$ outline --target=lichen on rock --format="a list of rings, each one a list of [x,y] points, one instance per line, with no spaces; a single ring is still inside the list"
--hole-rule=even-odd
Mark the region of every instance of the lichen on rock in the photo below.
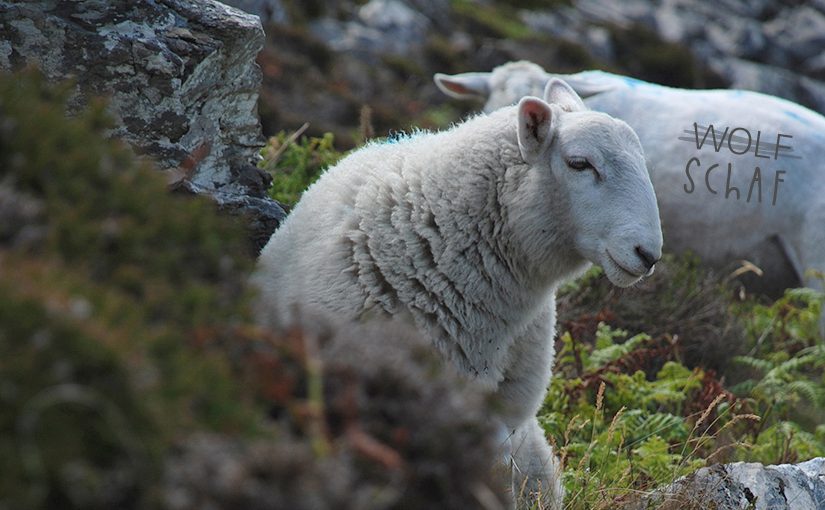
[[[109,113],[117,120],[110,134],[128,141],[138,152],[150,155],[164,170],[181,166],[193,152],[203,147],[200,159],[192,170],[191,180],[203,188],[263,196],[265,190],[248,188],[238,183],[236,177],[243,169],[256,161],[258,149],[264,144],[256,107],[261,74],[254,58],[263,45],[264,35],[258,18],[212,0],[102,1],[87,0],[70,2],[51,0],[16,1],[0,0],[0,70],[16,70],[28,65],[38,66],[52,82],[72,79],[77,83],[69,109],[76,111],[91,98],[101,95],[110,97]]]

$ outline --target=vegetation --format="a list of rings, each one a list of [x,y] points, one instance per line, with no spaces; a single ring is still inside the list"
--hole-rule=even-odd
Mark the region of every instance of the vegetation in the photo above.
[[[250,268],[242,227],[219,215],[207,200],[168,193],[165,178],[149,164],[140,163],[124,145],[101,137],[109,123],[102,102],[68,120],[64,113],[70,87],[52,88],[36,73],[0,77],[0,473],[0,509],[181,509],[218,508],[305,509],[364,506],[366,500],[390,508],[469,508],[478,490],[501,495],[490,468],[496,447],[483,396],[462,384],[452,372],[444,370],[427,343],[401,324],[357,328],[314,318],[289,331],[267,331],[252,324],[246,285]],[[307,163],[300,154],[288,153],[287,161]],[[329,149],[321,141],[306,154]]]
[[[567,321],[561,330],[555,372],[539,419],[564,460],[569,509],[611,508],[706,465],[718,462],[755,461],[768,464],[796,462],[825,454],[825,428],[821,425],[825,391],[825,351],[817,327],[824,294],[808,289],[791,289],[775,303],[763,304],[752,298],[743,303],[734,301],[732,289],[702,272],[691,258],[668,258],[665,271],[657,271],[659,303],[647,300],[645,289],[625,293],[616,301],[600,283],[600,271],[594,270],[581,282],[567,287],[561,300],[564,306],[581,309],[583,300],[596,308],[596,316],[615,325],[611,327],[589,315]],[[738,341],[749,354],[728,358],[714,369],[686,365],[683,343],[698,331],[693,324],[667,321],[680,316],[680,308],[705,309],[710,303],[733,315],[741,326]],[[629,309],[643,303],[650,330],[660,331],[654,335],[638,333],[631,336],[615,324],[637,325],[633,313],[620,314],[602,307],[618,303]],[[660,327],[687,335],[677,340]],[[692,283],[685,282],[685,275],[693,275]]]
[[[291,135],[282,132],[270,138],[267,144],[262,150],[263,159],[259,166],[272,174],[273,178],[270,195],[274,199],[290,208],[295,205],[306,188],[310,185],[330,166],[334,165],[343,155],[334,149],[334,136],[329,132],[321,138]]]
[[[196,430],[255,432],[260,429],[258,403],[243,389],[223,355],[200,348],[207,339],[221,337],[246,316],[243,282],[251,261],[245,258],[242,229],[217,215],[209,202],[168,195],[164,178],[155,169],[137,162],[125,145],[104,140],[100,133],[110,125],[101,102],[68,121],[64,114],[69,88],[50,88],[37,73],[0,77],[0,186],[5,199],[17,207],[1,208],[0,269],[0,479],[0,508],[139,508],[153,505],[156,496],[151,489],[162,474],[161,454],[177,436]]]
[[[655,32],[646,26],[637,23],[628,27],[612,25],[607,26],[613,45],[616,61],[622,63],[620,74],[626,74],[633,77],[669,86],[688,88],[720,88],[726,85],[722,78],[699,61],[690,50],[681,44],[665,41]]]
[[[519,39],[531,35],[532,31],[518,17],[517,12],[513,10],[511,6],[506,6],[475,2],[468,0],[453,0],[452,8],[455,13],[470,23],[474,31],[494,37],[510,39]]]

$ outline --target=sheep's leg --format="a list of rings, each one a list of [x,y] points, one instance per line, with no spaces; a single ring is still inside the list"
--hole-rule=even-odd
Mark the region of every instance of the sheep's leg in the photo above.
[[[551,373],[554,353],[553,346],[555,303],[551,298],[533,321],[514,340],[509,353],[509,365],[505,372],[505,378],[499,385],[497,393],[504,407],[502,416],[510,434],[509,447],[512,453],[513,482],[514,498],[519,501],[540,501],[539,509],[560,509],[562,497],[559,466],[535,416],[544,398]]]
[[[554,510],[562,508],[563,495],[560,466],[536,418],[531,418],[515,431],[511,440],[513,455],[513,483],[514,499],[519,503],[519,507],[535,508],[537,501],[540,509]]]

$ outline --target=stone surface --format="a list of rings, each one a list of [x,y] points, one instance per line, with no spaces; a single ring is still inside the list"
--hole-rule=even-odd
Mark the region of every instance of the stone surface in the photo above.
[[[265,41],[259,18],[212,0],[30,0],[25,2],[0,0],[0,69],[15,70],[28,65],[37,65],[52,80],[73,79],[77,82],[73,102],[78,107],[94,96],[102,95],[111,98],[110,110],[117,123],[112,135],[126,139],[139,153],[150,155],[163,169],[173,169],[193,160],[191,154],[199,153],[190,171],[190,179],[202,189],[238,193],[251,191],[237,179],[257,157],[257,151],[264,143],[255,106],[262,77],[254,58]]]
[[[593,27],[605,24],[631,30],[641,27],[651,30],[663,40],[682,44],[690,48],[699,61],[712,69],[725,80],[728,87],[755,90],[791,100],[825,113],[825,82],[819,81],[825,78],[825,2],[793,2],[729,0],[710,2],[695,0],[635,0],[619,3],[603,0],[574,0],[571,5],[538,12],[527,10],[521,12],[522,20],[533,29],[585,47],[592,54],[606,61],[611,62],[610,40],[593,36]]]
[[[735,463],[702,468],[693,474],[678,480],[670,486],[624,508],[628,510],[640,510],[650,508],[687,510],[713,508],[717,510],[822,510],[825,506],[825,458],[816,458],[796,465],[787,464],[766,466],[756,463]]]
[[[214,200],[219,210],[232,215],[239,216],[245,222],[250,242],[250,250],[253,255],[257,256],[270,238],[272,234],[286,217],[286,213],[277,201],[264,197],[257,197],[245,194],[208,190],[188,180],[182,180],[173,187],[173,191],[199,195],[206,195]]]
[[[326,43],[332,49],[339,52],[358,51],[370,54],[407,54],[421,45],[431,24],[427,17],[400,0],[371,0],[358,9],[356,19],[349,21],[342,21],[329,17],[318,20],[311,25],[314,35]]]
[[[223,3],[240,9],[248,13],[253,14],[258,16],[263,24],[272,23],[285,23],[289,22],[289,17],[286,9],[280,0],[224,0]]]

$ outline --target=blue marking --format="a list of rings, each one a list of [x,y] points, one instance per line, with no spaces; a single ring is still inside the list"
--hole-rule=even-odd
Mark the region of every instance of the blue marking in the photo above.
[[[399,131],[391,130],[386,138],[382,140],[377,140],[376,143],[381,144],[389,144],[387,145],[395,144],[411,140],[430,133],[429,131],[417,128],[413,128],[412,132]]]
[[[623,81],[629,86],[633,88],[639,85],[643,85],[648,83],[641,80],[630,77],[622,76]]]
[[[798,121],[806,125],[809,125],[809,122],[804,118],[798,114],[790,110],[786,110],[784,111],[785,115]]]
[[[411,135],[403,131],[390,131],[390,132],[384,142],[386,144],[395,144],[400,142],[411,138]]]

